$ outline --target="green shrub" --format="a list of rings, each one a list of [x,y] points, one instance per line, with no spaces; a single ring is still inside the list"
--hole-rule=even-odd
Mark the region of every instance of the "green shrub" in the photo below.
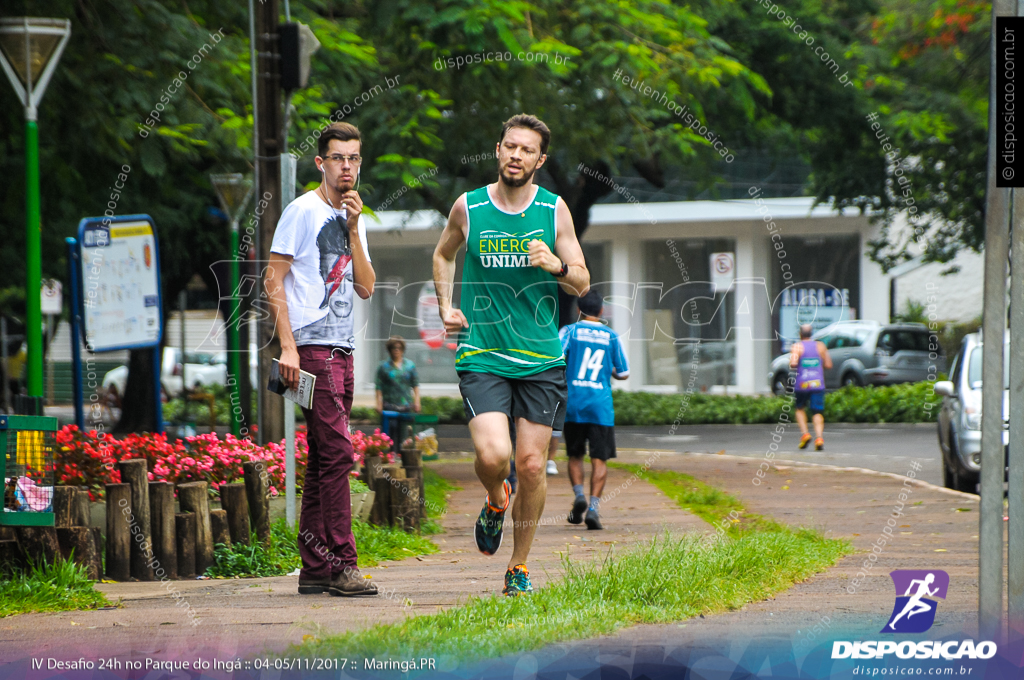
[[[440,424],[464,424],[468,422],[461,399],[450,397],[437,397],[423,396],[421,400],[422,414],[437,415]],[[352,407],[350,420],[355,421],[366,421],[376,423],[380,423],[380,416],[376,409],[371,407]]]
[[[422,411],[425,414],[437,415],[440,424],[464,424],[468,422],[465,412],[462,399],[442,396],[443,397],[422,397],[421,401]]]
[[[380,416],[376,409],[372,407],[363,407],[353,406],[350,413],[350,421],[366,421],[380,424]]]
[[[613,397],[617,425],[637,425],[704,424],[765,424],[778,422],[784,406],[792,397],[691,394],[660,394],[614,390]],[[941,398],[933,394],[930,381],[886,386],[848,387],[826,394],[824,414],[827,422],[875,422],[896,423],[935,422]]]
[[[830,422],[901,423],[935,422],[942,399],[934,394],[931,382],[920,382],[885,386],[859,387],[847,387],[826,395],[825,419]]]

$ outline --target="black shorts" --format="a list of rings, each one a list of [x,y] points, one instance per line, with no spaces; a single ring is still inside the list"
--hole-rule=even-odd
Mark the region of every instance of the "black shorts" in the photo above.
[[[528,421],[549,426],[556,430],[561,429],[565,418],[567,391],[564,368],[558,367],[519,379],[507,378],[487,373],[465,371],[458,373],[460,379],[459,388],[463,397],[465,410],[469,419],[486,412],[502,412],[513,419],[524,418]]]
[[[815,391],[806,391],[794,390],[795,401],[794,406],[797,409],[809,409],[813,415],[823,413],[824,409],[824,391],[819,390]]]
[[[605,461],[616,456],[616,450],[614,432],[614,427],[588,423],[567,422],[564,423],[563,432],[568,458],[582,458],[586,452],[586,442],[589,442],[589,454],[591,458]]]

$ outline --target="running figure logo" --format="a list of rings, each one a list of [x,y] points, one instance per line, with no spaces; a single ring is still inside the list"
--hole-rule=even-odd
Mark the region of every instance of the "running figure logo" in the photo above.
[[[893,612],[888,622],[880,633],[920,633],[926,631],[933,625],[938,602],[930,597],[946,598],[949,584],[949,575],[943,570],[896,570],[889,573],[894,583],[897,595]]]

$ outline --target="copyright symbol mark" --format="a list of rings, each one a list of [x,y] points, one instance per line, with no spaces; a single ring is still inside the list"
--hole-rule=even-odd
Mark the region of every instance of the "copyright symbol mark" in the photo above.
[[[1003,179],[1010,180],[1014,178],[1014,171],[1012,167],[1007,167],[1003,169],[1002,173]]]

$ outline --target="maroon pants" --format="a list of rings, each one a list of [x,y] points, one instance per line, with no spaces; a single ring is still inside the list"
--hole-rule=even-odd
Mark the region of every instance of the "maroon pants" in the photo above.
[[[298,346],[300,368],[316,376],[312,408],[303,410],[307,422],[308,459],[302,498],[299,528],[299,550],[302,562],[301,579],[310,580],[333,578],[348,568],[355,568],[357,560],[356,546],[351,527],[351,506],[349,476],[354,464],[353,448],[348,429],[353,387],[353,359],[351,351],[327,346]]]

